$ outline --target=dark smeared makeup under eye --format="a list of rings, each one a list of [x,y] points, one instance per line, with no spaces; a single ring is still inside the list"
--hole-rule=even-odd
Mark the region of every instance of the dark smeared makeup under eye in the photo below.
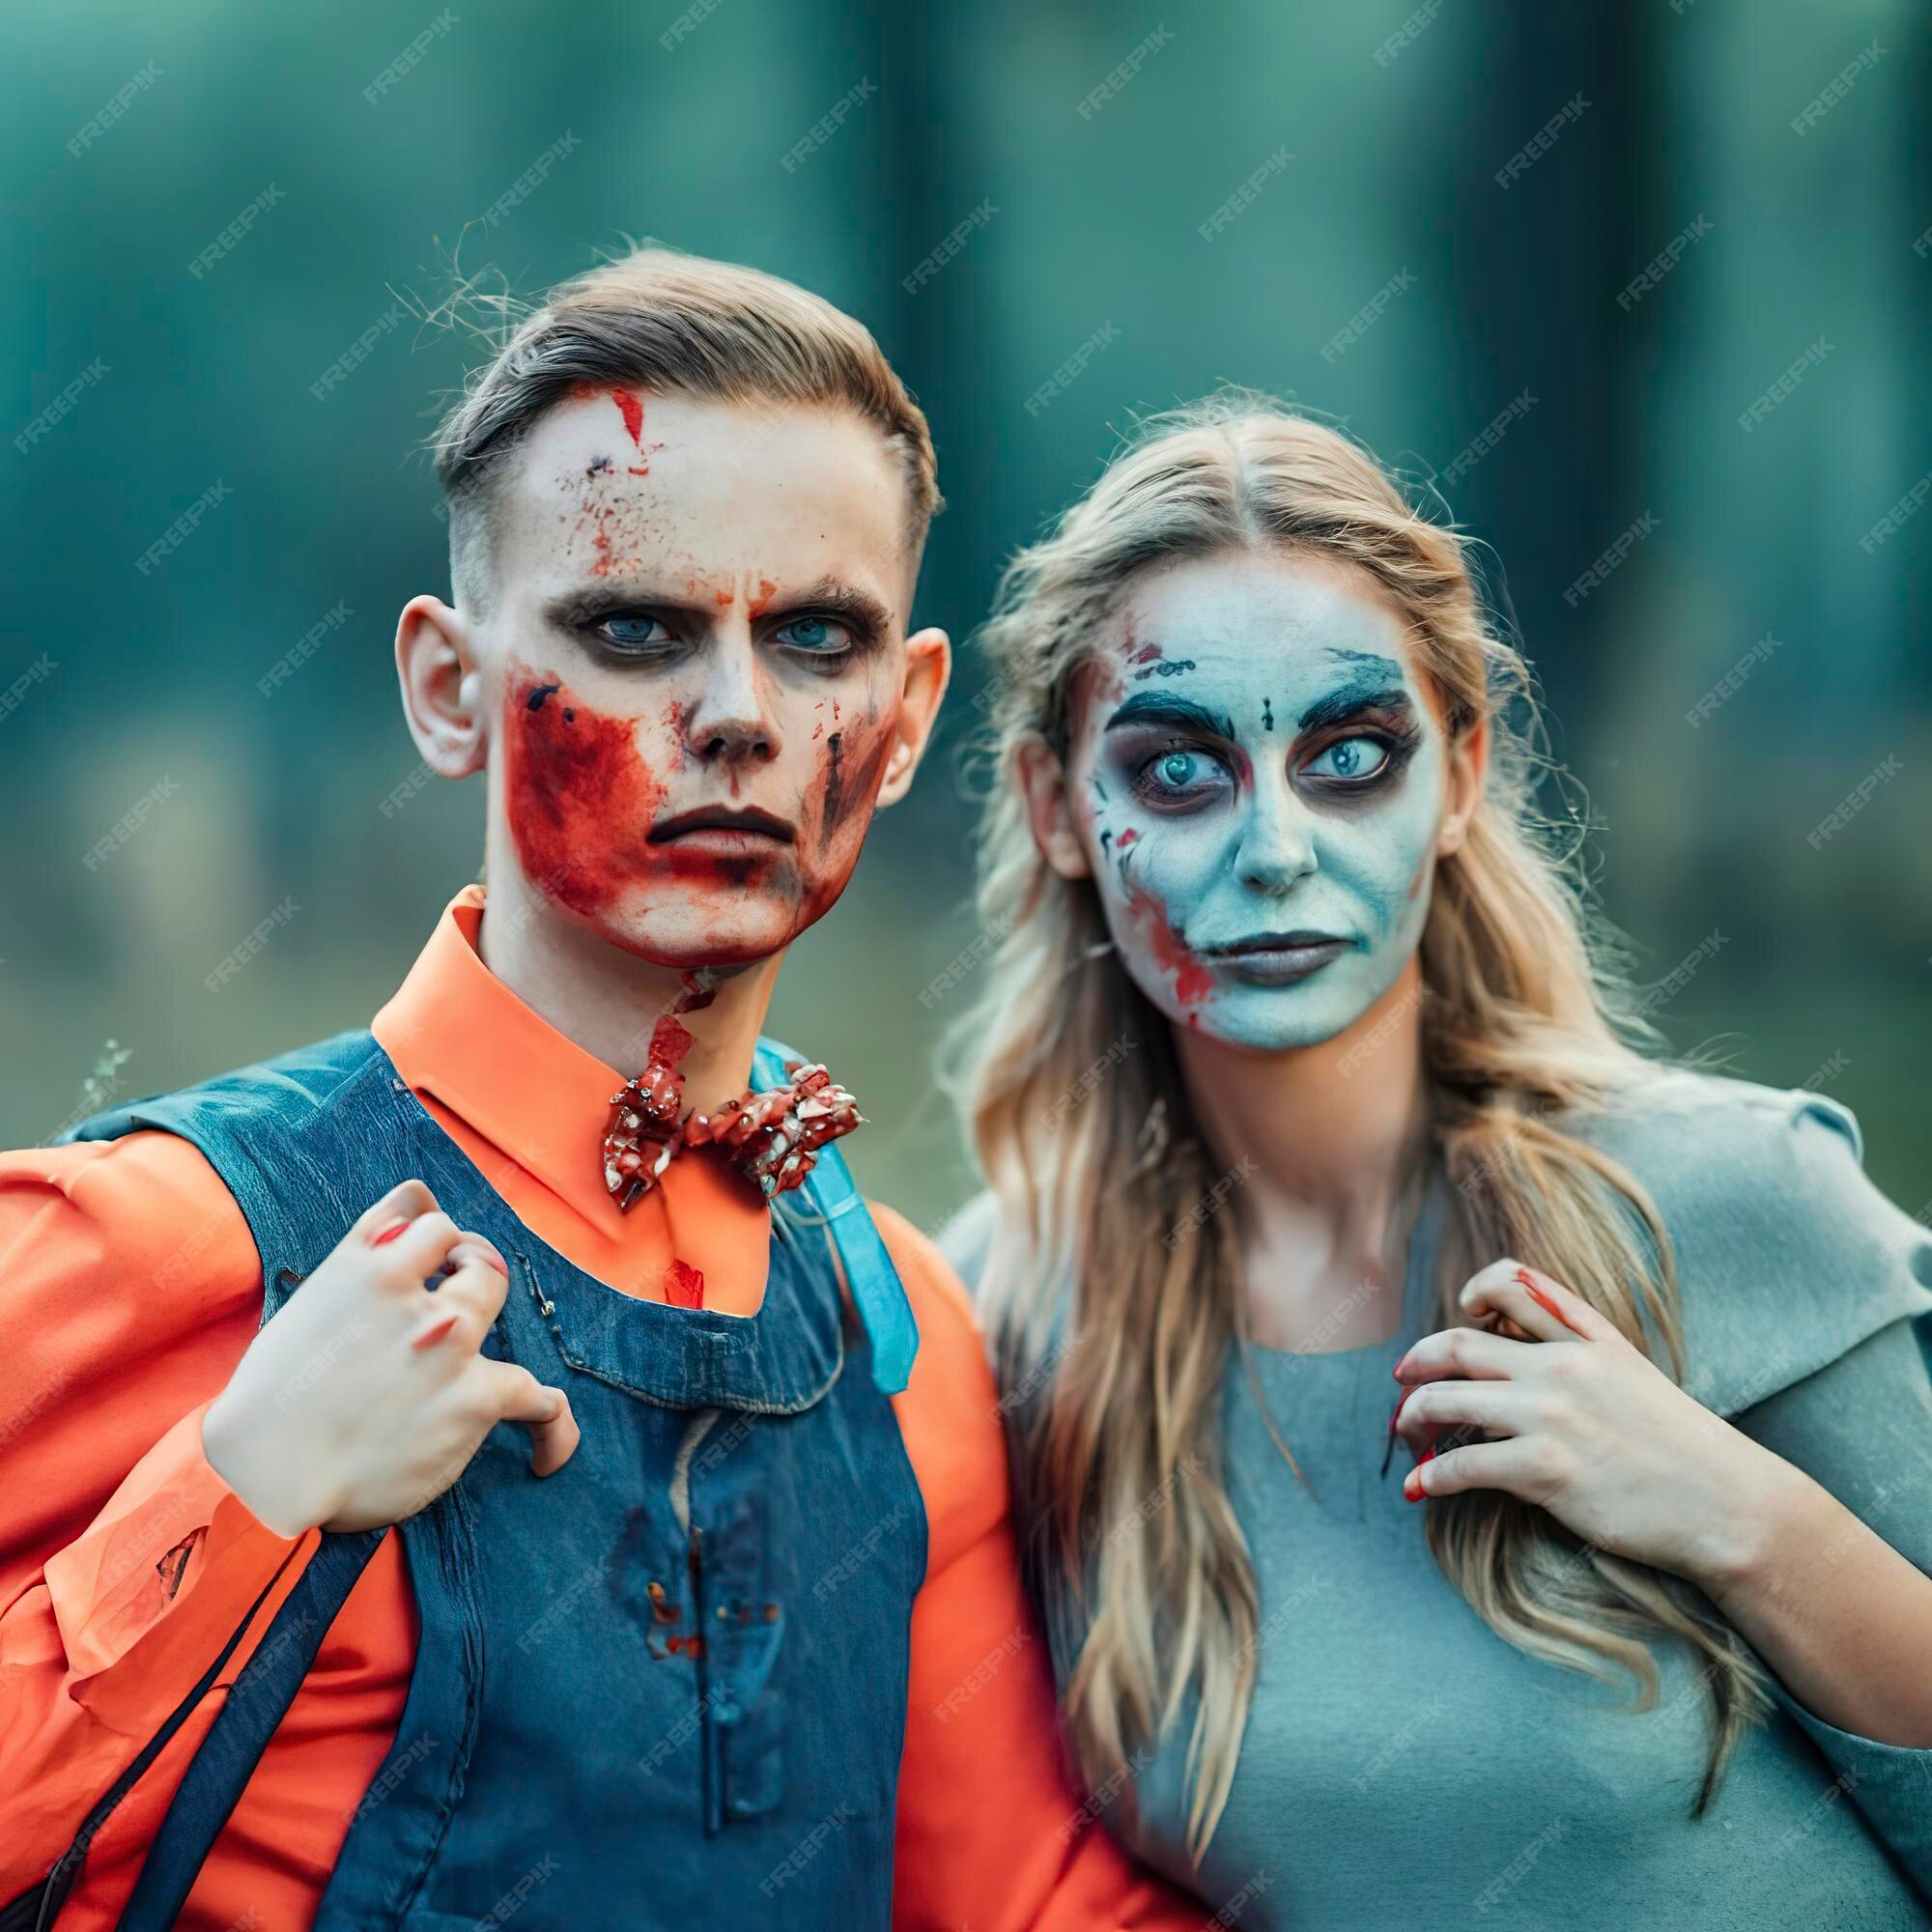
[[[1421,744],[1422,732],[1406,698],[1392,703],[1373,705],[1308,734],[1293,749],[1293,767],[1298,786],[1320,799],[1338,802],[1359,800],[1382,792],[1399,781]],[[1378,768],[1364,777],[1351,779],[1306,772],[1306,766],[1336,746],[1356,739],[1366,739],[1382,747],[1385,754]]]
[[[1183,735],[1124,732],[1120,741],[1109,745],[1109,753],[1117,774],[1134,799],[1155,810],[1176,811],[1193,810],[1225,796],[1236,786],[1238,755],[1227,748]],[[1163,760],[1179,755],[1192,757],[1199,768],[1195,779],[1184,788],[1162,783],[1153,775]]]

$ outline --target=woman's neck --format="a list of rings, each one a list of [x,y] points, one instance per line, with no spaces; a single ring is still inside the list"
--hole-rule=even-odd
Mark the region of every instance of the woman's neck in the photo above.
[[[1191,1108],[1216,1173],[1240,1177],[1231,1203],[1248,1258],[1248,1305],[1255,1338],[1288,1347],[1350,1287],[1375,1293],[1386,1285],[1426,1142],[1426,1094],[1421,1052],[1422,980],[1413,956],[1389,991],[1343,1034],[1310,1048],[1264,1054],[1229,1047],[1189,1029],[1176,1029],[1175,1042]],[[1386,1309],[1352,1319],[1342,1332],[1324,1331],[1326,1347],[1351,1347],[1384,1332]]]

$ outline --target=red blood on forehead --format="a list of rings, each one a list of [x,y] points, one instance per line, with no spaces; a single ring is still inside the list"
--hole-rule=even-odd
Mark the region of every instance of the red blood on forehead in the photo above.
[[[611,384],[607,393],[617,408],[631,440],[641,451],[641,436],[643,420],[643,405],[640,397],[627,388]],[[569,394],[573,400],[586,400],[596,397],[600,386],[585,380],[571,384]]]

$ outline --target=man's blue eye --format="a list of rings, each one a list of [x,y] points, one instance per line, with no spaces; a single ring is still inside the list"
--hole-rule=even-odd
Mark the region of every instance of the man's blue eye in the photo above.
[[[1388,762],[1389,749],[1381,740],[1369,737],[1354,737],[1333,743],[1302,768],[1304,776],[1360,781],[1376,775]]]
[[[817,618],[802,618],[788,621],[774,634],[778,641],[789,647],[811,653],[832,654],[847,648],[850,642],[849,634],[842,625]]]
[[[609,616],[603,620],[602,628],[611,641],[621,644],[639,645],[664,641],[661,638],[651,635],[654,630],[664,631],[661,620],[645,615],[624,614]]]

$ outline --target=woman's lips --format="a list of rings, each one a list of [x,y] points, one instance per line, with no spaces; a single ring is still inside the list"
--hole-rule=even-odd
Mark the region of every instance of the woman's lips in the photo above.
[[[1237,981],[1258,985],[1286,985],[1311,976],[1349,949],[1349,941],[1310,936],[1282,941],[1257,940],[1199,953],[1198,957],[1212,970]]]

